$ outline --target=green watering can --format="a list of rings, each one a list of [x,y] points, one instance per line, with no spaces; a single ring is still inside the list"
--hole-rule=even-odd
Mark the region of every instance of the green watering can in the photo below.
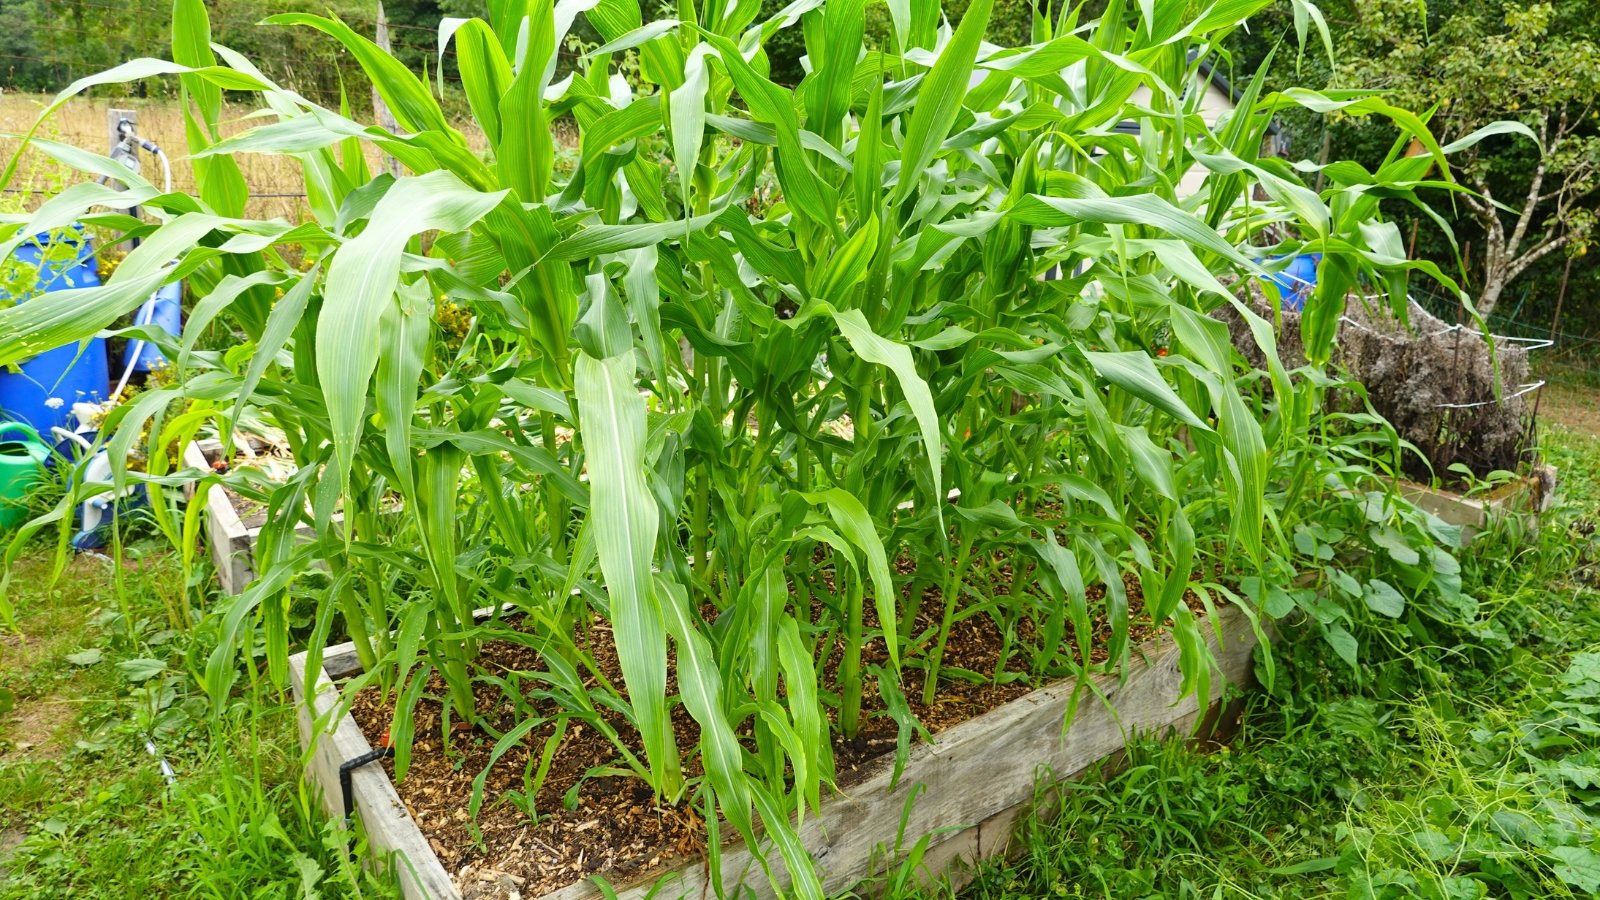
[[[0,422],[0,530],[12,528],[28,519],[27,495],[30,489],[46,476],[45,463],[51,452],[34,429],[25,422]]]

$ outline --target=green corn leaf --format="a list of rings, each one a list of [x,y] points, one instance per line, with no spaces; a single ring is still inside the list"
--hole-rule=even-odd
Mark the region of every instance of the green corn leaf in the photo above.
[[[281,273],[262,269],[242,278],[235,275],[225,275],[210,292],[201,297],[189,314],[180,343],[179,368],[188,368],[194,344],[215,318],[242,294],[258,286],[280,286],[287,278]]]
[[[685,233],[701,230],[722,216],[721,209],[682,221],[639,225],[597,225],[581,229],[552,248],[543,259],[556,262],[581,260],[608,253],[613,253],[653,246],[669,239],[682,237]]]
[[[593,167],[602,155],[628,142],[655,132],[659,128],[661,120],[661,101],[658,95],[652,96],[634,101],[621,109],[608,112],[583,130],[581,141],[582,167]]]
[[[1196,550],[1195,533],[1182,507],[1175,505],[1168,531],[1168,543],[1173,559],[1170,571],[1157,602],[1151,610],[1154,621],[1163,622],[1183,603],[1184,595],[1190,583]]]
[[[833,488],[807,497],[810,502],[826,506],[831,517],[844,537],[865,554],[868,574],[873,584],[875,605],[883,631],[892,666],[899,668],[899,640],[895,627],[898,617],[896,610],[898,596],[894,589],[886,551],[866,509],[854,495],[842,488]]]
[[[369,385],[377,364],[381,318],[394,303],[400,279],[400,262],[406,243],[416,235],[428,230],[463,231],[499,204],[505,193],[485,194],[471,189],[449,172],[439,171],[420,176],[399,179],[376,205],[368,227],[340,248],[329,268],[323,306],[317,323],[316,368],[325,397],[337,457],[337,480],[346,483],[362,428]]]
[[[386,310],[381,320],[379,332],[382,347],[375,375],[375,405],[383,421],[383,429],[388,456],[403,495],[411,496],[413,488],[413,453],[410,441],[412,419],[417,405],[417,394],[434,328],[430,316],[432,306],[426,293],[426,282],[418,281],[402,291],[400,303]]]
[[[1179,497],[1174,478],[1174,472],[1177,466],[1173,453],[1156,445],[1143,425],[1130,426],[1119,423],[1112,423],[1123,440],[1123,444],[1130,453],[1133,470],[1138,477],[1163,497],[1177,502]]]
[[[944,494],[941,463],[943,451],[941,426],[928,384],[918,372],[910,351],[906,346],[882,337],[873,332],[858,309],[832,312],[834,320],[853,350],[864,360],[888,368],[893,372],[918,424],[927,458],[933,490],[932,503],[941,534],[943,533],[943,510]]]
[[[163,283],[181,277],[201,263],[220,255],[219,251],[206,248],[192,249],[201,237],[214,230],[234,228],[241,224],[236,220],[196,213],[184,214],[156,231],[131,253],[104,286],[48,292],[27,302],[0,310],[0,366],[7,365],[70,342],[84,340],[140,305]],[[175,268],[167,268],[167,263],[183,254],[182,264]],[[14,243],[3,247],[7,255]]]
[[[856,62],[860,54],[866,19],[867,0],[833,0],[823,6],[822,26],[817,35],[822,38],[821,46],[812,46],[808,40],[807,51],[816,68],[805,93],[808,128],[835,146],[842,145],[844,116],[848,111]]]
[[[1178,396],[1160,374],[1150,356],[1140,351],[1106,352],[1083,350],[1083,356],[1098,373],[1112,384],[1142,399],[1191,428],[1206,431],[1211,429]]]
[[[864,216],[873,215],[880,206],[883,187],[882,159],[883,153],[882,128],[884,92],[881,71],[871,82],[866,110],[862,117],[856,140],[853,180],[858,220]]]
[[[1217,379],[1212,386],[1213,402],[1218,410],[1218,431],[1234,465],[1230,468],[1233,496],[1233,516],[1231,522],[1234,532],[1253,558],[1260,559],[1263,552],[1261,530],[1264,513],[1264,496],[1269,465],[1260,422],[1241,396],[1234,382]]]
[[[1085,197],[1079,199],[1030,195],[1014,206],[1010,214],[1023,223],[1043,227],[1056,227],[1076,224],[1083,221],[1155,227],[1196,246],[1212,252],[1245,270],[1256,271],[1259,267],[1241,254],[1217,232],[1190,214],[1176,207],[1156,194],[1135,194],[1121,197]]]
[[[320,273],[320,262],[308,272],[274,304],[254,353],[242,379],[230,418],[234,422],[238,422],[245,404],[250,400],[269,364],[273,363],[300,320],[316,287]]]
[[[655,790],[674,799],[681,788],[678,751],[667,708],[666,691],[667,647],[662,608],[650,577],[659,517],[655,500],[644,479],[645,403],[635,387],[632,353],[600,361],[580,352],[576,357],[575,392],[590,476],[591,508],[597,554],[606,585],[619,661],[635,718],[644,741]]]
[[[680,23],[677,19],[665,18],[637,27],[585,53],[586,59],[636,48],[654,40],[677,29]]]
[[[268,17],[266,24],[304,25],[334,37],[360,64],[401,127],[412,132],[434,131],[461,138],[450,126],[426,85],[401,62],[339,20],[305,13],[287,13]]]
[[[668,95],[668,103],[673,156],[678,173],[681,195],[684,199],[684,211],[686,218],[691,211],[691,186],[705,135],[706,97],[710,82],[706,58],[711,52],[711,45],[699,44],[691,51],[685,65],[683,83]]]
[[[441,59],[451,39],[455,42],[460,82],[476,121],[482,128],[491,146],[499,146],[501,139],[499,103],[514,79],[512,68],[493,30],[482,20],[445,18],[439,24],[439,51]],[[437,72],[442,84],[444,69],[442,65]]]
[[[157,192],[149,181],[123,164],[105,156],[91,152],[70,144],[34,137],[29,142],[29,147],[78,172],[95,175],[107,182],[118,182],[130,188],[150,190],[149,196],[156,196]],[[8,141],[21,140],[23,136],[15,133],[4,133],[0,135]],[[83,186],[79,184],[68,186],[63,193]]]
[[[718,35],[702,32],[704,39],[715,48],[739,92],[748,105],[753,117],[776,127],[777,133],[776,173],[787,201],[798,213],[831,232],[836,230],[837,197],[833,189],[819,179],[805,153],[792,93],[778,86],[752,68],[732,42]]]
[[[497,762],[514,747],[523,742],[534,729],[547,723],[545,719],[531,716],[523,719],[501,736],[492,749],[486,767],[474,778],[469,801],[468,816],[475,821],[482,806],[488,776]]]
[[[832,304],[842,305],[847,292],[866,278],[867,272],[879,243],[879,224],[876,215],[869,215],[862,226],[853,231],[846,242],[832,255],[823,267],[815,289],[817,297]]]
[[[909,197],[918,184],[921,174],[945,140],[955,123],[990,15],[993,0],[975,0],[968,7],[951,39],[918,89],[919,100],[906,127],[906,135],[901,155],[900,177],[894,195],[896,205]]]
[[[811,768],[811,758],[803,741],[789,721],[782,708],[775,701],[762,701],[756,706],[761,723],[776,740],[789,760],[792,775],[795,800],[794,805],[799,822],[803,824],[809,786],[817,782],[816,774]],[[769,784],[774,790],[783,790],[783,784]]]
[[[824,717],[819,697],[818,679],[811,653],[801,637],[798,623],[791,617],[785,616],[778,629],[778,655],[783,672],[787,703],[791,720],[811,755],[810,770],[814,776],[813,782],[804,786],[808,800],[814,810],[820,809],[820,782],[832,779],[831,746],[828,723]]]
[[[790,824],[786,811],[780,803],[772,798],[767,790],[758,785],[751,793],[766,830],[766,837],[777,846],[791,878],[791,883],[783,895],[801,900],[820,900],[825,896],[817,874],[815,862]]]
[[[1070,617],[1079,654],[1077,665],[1085,669],[1089,664],[1093,633],[1088,611],[1086,586],[1076,555],[1072,550],[1057,543],[1053,532],[1047,530],[1045,540],[1034,543],[1035,550],[1048,565],[1066,595],[1065,614]],[[1044,665],[1048,665],[1055,658],[1064,630],[1061,620],[1062,608],[1058,605],[1052,611],[1046,630],[1050,639],[1044,646]]]
[[[517,76],[500,100],[501,141],[497,149],[497,167],[501,184],[509,187],[525,203],[545,203],[553,167],[554,147],[543,97],[548,80],[548,65],[554,58],[553,9],[550,0],[538,0],[528,5],[525,40],[519,40],[518,49],[524,56],[513,65]]]
[[[701,728],[702,763],[717,794],[721,811],[747,841],[752,841],[754,836],[750,814],[750,785],[744,770],[741,748],[723,708],[722,683],[710,643],[697,627],[689,612],[687,594],[681,586],[659,577],[655,580],[657,596],[661,598],[667,626],[676,646],[678,682],[684,705]]]
[[[506,455],[529,472],[541,475],[554,484],[565,498],[581,508],[589,504],[589,493],[578,480],[568,472],[547,448],[514,442],[499,432],[489,429],[471,431],[412,428],[410,434],[413,447],[425,450],[446,443],[452,444],[470,455]]]
[[[222,90],[215,84],[197,75],[182,75],[179,79],[187,98],[181,98],[190,155],[204,149],[218,138],[222,107]],[[216,60],[212,50],[209,16],[202,0],[175,0],[173,8],[172,46],[174,62],[198,68],[215,66]],[[228,156],[195,161],[193,169],[200,195],[213,209],[230,216],[243,215],[249,191],[236,161]],[[195,120],[188,98],[192,98],[199,111],[199,120]]]

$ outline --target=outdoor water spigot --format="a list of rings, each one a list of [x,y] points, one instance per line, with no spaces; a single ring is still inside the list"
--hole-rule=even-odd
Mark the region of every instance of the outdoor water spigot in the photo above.
[[[127,146],[130,151],[135,145],[149,153],[156,154],[163,152],[155,142],[141,137],[137,134],[135,125],[128,117],[121,117],[116,128],[122,146]]]

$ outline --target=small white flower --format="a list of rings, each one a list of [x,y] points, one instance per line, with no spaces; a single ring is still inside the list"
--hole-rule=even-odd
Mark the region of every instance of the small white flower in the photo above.
[[[59,409],[64,405],[64,401],[58,397],[50,397],[45,401],[45,405],[52,410]]]

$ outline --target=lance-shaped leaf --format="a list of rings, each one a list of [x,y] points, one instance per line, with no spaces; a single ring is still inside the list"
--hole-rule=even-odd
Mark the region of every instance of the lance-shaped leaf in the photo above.
[[[399,286],[401,260],[407,241],[425,231],[464,231],[498,204],[505,193],[483,193],[472,189],[444,170],[398,180],[377,204],[365,230],[338,250],[329,269],[324,302],[317,325],[316,368],[324,392],[336,451],[339,481],[346,481],[362,428],[368,388],[378,360],[380,323]]]
[[[866,509],[854,495],[842,488],[834,488],[806,498],[812,502],[826,505],[831,517],[845,538],[862,550],[866,557],[868,574],[872,581],[875,605],[892,665],[899,666],[899,644],[895,624],[898,620],[896,605],[898,596],[894,590],[885,549],[876,529]]]
[[[958,28],[918,90],[918,100],[907,126],[899,179],[894,197],[897,203],[909,197],[926,165],[931,161],[956,121],[992,6],[992,0],[976,0],[967,9]]]
[[[591,487],[590,522],[610,604],[610,614],[618,658],[657,791],[673,797],[680,787],[679,758],[666,700],[667,638],[661,606],[652,585],[651,570],[660,513],[645,478],[645,402],[635,386],[632,353],[600,360],[579,351],[575,361],[575,392]]]
[[[1178,396],[1172,388],[1162,377],[1150,357],[1141,351],[1111,352],[1082,351],[1084,356],[1095,370],[1109,382],[1146,401],[1192,428],[1207,431],[1211,430]]]
[[[927,457],[933,489],[935,515],[943,532],[942,443],[942,434],[931,391],[926,381],[917,371],[914,360],[908,347],[874,333],[859,310],[834,311],[833,316],[849,345],[863,360],[889,368],[893,372],[918,424]]]

